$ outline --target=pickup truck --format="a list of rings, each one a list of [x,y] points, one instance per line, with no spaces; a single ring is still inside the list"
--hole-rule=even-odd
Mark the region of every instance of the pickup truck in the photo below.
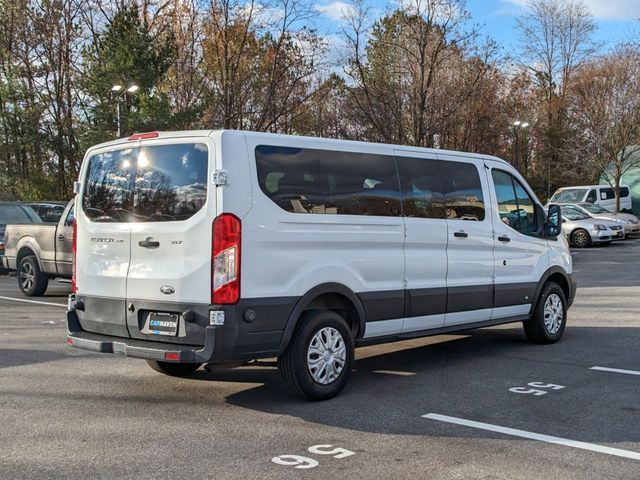
[[[72,278],[73,260],[72,244],[74,212],[74,200],[71,200],[67,205],[58,223],[11,224],[7,225],[4,237],[5,245],[5,251],[2,260],[3,266],[10,270],[17,270],[18,286],[25,296],[43,296],[48,286],[49,280],[57,277],[64,278]]]

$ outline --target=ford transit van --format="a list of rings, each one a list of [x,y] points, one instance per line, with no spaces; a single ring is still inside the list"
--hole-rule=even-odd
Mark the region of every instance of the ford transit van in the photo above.
[[[70,345],[84,349],[145,359],[154,370],[170,375],[190,375],[203,364],[277,357],[284,382],[291,392],[311,400],[327,399],[341,392],[351,372],[355,347],[506,323],[521,322],[528,340],[547,344],[561,339],[576,289],[567,241],[561,233],[561,208],[552,204],[546,212],[523,178],[507,163],[492,156],[380,144],[236,131],[193,131],[139,134],[88,149],[78,180],[73,245],[75,256],[73,286],[67,317]]]

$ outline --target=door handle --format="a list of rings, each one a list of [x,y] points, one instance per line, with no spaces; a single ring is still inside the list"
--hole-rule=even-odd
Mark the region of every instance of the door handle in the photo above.
[[[467,238],[468,236],[468,234],[466,232],[462,231],[458,231],[453,233],[454,237],[461,238]]]
[[[504,236],[499,236],[498,239],[499,241],[507,243],[510,242],[510,238],[507,236],[502,235]]]
[[[59,239],[57,240],[63,241],[65,239],[65,235],[63,234],[59,234],[57,238]]]
[[[146,248],[158,248],[161,244],[157,241],[153,241],[151,237],[149,237],[146,239],[138,242],[139,246]]]

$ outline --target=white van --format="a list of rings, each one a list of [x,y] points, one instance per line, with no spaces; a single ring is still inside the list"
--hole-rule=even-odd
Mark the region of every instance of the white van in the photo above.
[[[354,347],[505,323],[521,322],[530,341],[549,344],[561,338],[576,289],[567,241],[560,233],[560,207],[550,206],[548,216],[522,177],[508,163],[490,156],[379,144],[235,131],[194,131],[140,134],[92,147],[86,154],[76,188],[74,294],[69,298],[68,343],[80,348],[146,359],[153,369],[169,375],[189,375],[203,364],[276,357],[287,388],[308,399],[329,399],[342,389],[352,369]]]
[[[575,204],[585,202],[597,204],[612,212],[616,212],[616,198],[615,189],[607,185],[588,185],[586,186],[577,186],[560,188],[554,193],[549,202],[558,204],[567,203]],[[625,185],[620,185],[620,212],[632,213],[632,203],[629,186]]]

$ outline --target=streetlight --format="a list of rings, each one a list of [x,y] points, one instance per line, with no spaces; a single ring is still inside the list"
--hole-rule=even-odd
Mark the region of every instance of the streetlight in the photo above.
[[[112,85],[111,91],[116,95],[117,107],[117,137],[119,138],[121,135],[121,100],[125,97],[127,93],[131,94],[135,94],[139,90],[139,86],[135,84],[131,84],[130,86],[126,88],[122,85],[118,84]]]
[[[530,126],[528,122],[523,122],[519,120],[514,120],[511,124],[514,134],[514,141],[515,139],[514,145],[515,149],[514,162],[514,167],[519,170],[519,129],[525,129]]]

